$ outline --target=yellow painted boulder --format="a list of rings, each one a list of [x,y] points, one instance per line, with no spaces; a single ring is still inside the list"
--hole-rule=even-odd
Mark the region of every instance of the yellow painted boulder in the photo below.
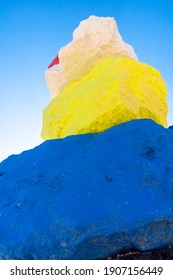
[[[88,74],[79,81],[71,82],[65,86],[58,96],[56,96],[44,110],[43,115],[43,125],[41,134],[43,139],[47,139],[62,138],[71,135],[100,132],[115,125],[135,119],[148,118],[166,127],[167,105],[166,100],[167,94],[166,89],[166,85],[159,72],[152,67],[146,64],[127,57],[119,56],[113,56],[101,60],[96,64]]]

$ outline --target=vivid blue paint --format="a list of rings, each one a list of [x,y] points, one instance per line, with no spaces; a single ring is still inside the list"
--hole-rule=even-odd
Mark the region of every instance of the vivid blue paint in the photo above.
[[[81,135],[68,137],[64,139],[47,141],[32,150],[26,151],[17,156],[11,156],[0,164],[0,255],[2,259],[93,259],[105,258],[113,254],[134,249],[141,250],[146,250],[173,245],[173,182],[172,178],[173,170],[173,130],[164,128],[150,120],[144,119],[121,124],[102,133]]]

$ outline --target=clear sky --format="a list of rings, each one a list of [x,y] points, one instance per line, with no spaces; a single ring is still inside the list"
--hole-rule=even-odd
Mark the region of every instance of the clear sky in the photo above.
[[[86,19],[91,15],[102,16],[110,16],[116,19],[120,33],[125,41],[133,46],[140,61],[146,62],[159,70],[164,78],[168,86],[168,102],[169,108],[168,121],[168,125],[173,124],[173,16],[173,0],[104,0],[71,0],[62,1],[55,0],[0,0],[0,161],[12,154],[18,153],[24,150],[32,148],[42,142],[40,135],[42,123],[42,109],[47,106],[50,100],[49,93],[45,83],[44,72],[48,65],[57,54],[60,48],[72,40],[72,33],[78,25],[80,21]]]

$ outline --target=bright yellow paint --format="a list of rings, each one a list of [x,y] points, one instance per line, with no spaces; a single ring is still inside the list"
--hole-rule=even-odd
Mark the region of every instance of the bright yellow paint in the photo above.
[[[166,127],[167,106],[166,99],[167,94],[166,89],[166,85],[159,72],[152,67],[144,63],[136,61],[130,58],[124,57],[110,57],[104,59],[97,63],[87,75],[79,81],[69,83],[58,96],[56,96],[44,110],[43,115],[43,126],[41,135],[43,139],[47,139],[62,138],[71,135],[100,132],[115,125],[134,119],[149,118]]]

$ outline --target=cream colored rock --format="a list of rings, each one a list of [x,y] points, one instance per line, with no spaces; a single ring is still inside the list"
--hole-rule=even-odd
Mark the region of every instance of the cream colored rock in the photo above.
[[[104,58],[111,56],[119,55],[132,58],[136,60],[138,59],[133,49],[133,47],[125,43],[119,33],[117,25],[114,18],[108,17],[101,17],[91,16],[86,20],[82,21],[77,28],[73,33],[73,38],[72,42],[68,44],[60,50],[59,54],[60,64],[60,68],[57,70],[51,71],[51,68],[46,71],[46,79],[50,92],[52,98],[59,94],[59,93],[67,83],[74,81],[80,80],[89,73],[93,66],[98,62]]]
[[[45,75],[47,85],[50,92],[51,99],[55,98],[57,94],[58,93],[63,89],[66,84],[66,82],[64,81],[62,73],[61,73],[59,65],[54,65],[54,66],[46,70]]]

